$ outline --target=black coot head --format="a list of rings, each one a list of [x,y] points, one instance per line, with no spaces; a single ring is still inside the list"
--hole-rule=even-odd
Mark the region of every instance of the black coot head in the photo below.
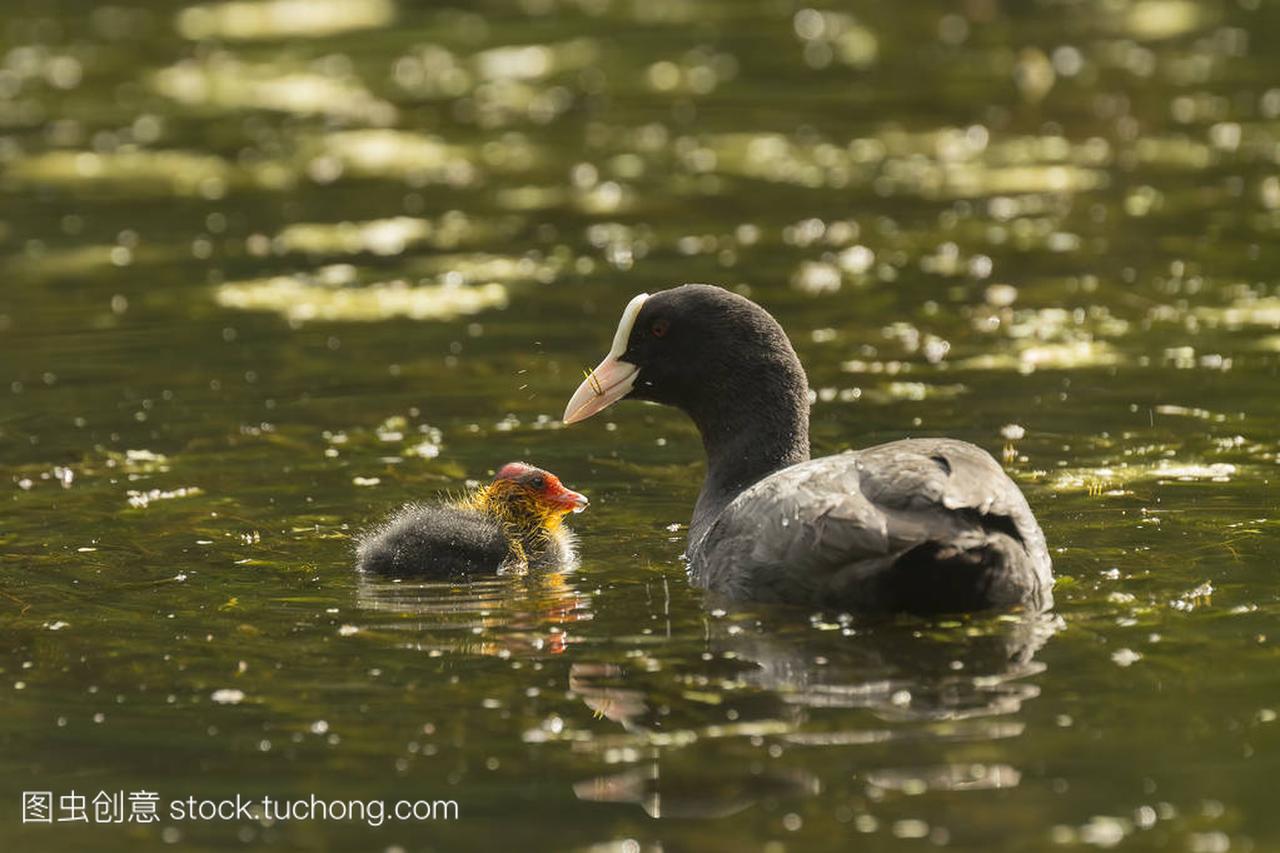
[[[628,397],[682,407],[693,398],[706,395],[713,388],[719,373],[744,356],[742,350],[751,348],[749,328],[754,314],[763,312],[750,302],[726,290],[703,285],[689,285],[654,294],[644,301],[636,317],[620,360],[636,366],[639,373]]]
[[[718,287],[692,284],[633,298],[624,311],[609,354],[586,378],[569,402],[564,418],[565,424],[583,420],[626,397],[673,405],[695,416],[728,404],[733,396],[750,385],[790,379],[800,366],[782,329],[766,311],[748,299]]]

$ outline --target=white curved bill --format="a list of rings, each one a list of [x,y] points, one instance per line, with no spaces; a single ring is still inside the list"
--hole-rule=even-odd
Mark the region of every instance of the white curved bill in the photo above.
[[[620,358],[626,349],[636,318],[649,294],[641,293],[632,299],[625,308],[614,337],[610,351],[598,366],[590,372],[574,393],[567,405],[563,419],[566,425],[584,420],[601,411],[628,394],[633,388],[639,368]]]
[[[568,402],[563,419],[564,424],[569,425],[589,418],[626,396],[632,389],[639,370],[635,365],[607,356],[584,380]]]

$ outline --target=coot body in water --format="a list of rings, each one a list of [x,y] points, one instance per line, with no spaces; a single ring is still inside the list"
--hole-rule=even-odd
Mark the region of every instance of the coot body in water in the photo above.
[[[784,331],[768,312],[744,297],[708,285],[688,285],[634,298],[626,307],[608,355],[575,392],[566,409],[565,424],[581,421],[626,397],[677,406],[693,419],[703,440],[708,470],[690,523],[687,553],[694,582],[731,598],[781,601],[859,611],[955,612],[1021,605],[1033,608],[1051,607],[1051,563],[1042,532],[1020,491],[988,453],[967,442],[940,438],[908,439],[810,460],[808,388],[805,373]]]
[[[506,568],[553,569],[565,567],[574,559],[573,536],[562,523],[568,513],[584,510],[588,498],[564,487],[555,475],[524,463],[512,462],[500,469],[492,482],[451,503],[406,505],[376,528],[362,535],[357,542],[357,567],[364,571],[392,576],[445,578],[471,574],[492,574]]]

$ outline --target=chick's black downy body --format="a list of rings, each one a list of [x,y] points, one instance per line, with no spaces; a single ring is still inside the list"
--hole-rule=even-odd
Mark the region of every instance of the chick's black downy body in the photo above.
[[[363,571],[397,577],[444,578],[495,573],[504,569],[552,570],[569,566],[574,559],[573,536],[561,522],[567,513],[579,511],[587,505],[586,497],[565,488],[553,474],[521,463],[511,463],[500,470],[494,481],[457,502],[436,504],[407,504],[381,524],[358,538],[356,550],[357,566]]]

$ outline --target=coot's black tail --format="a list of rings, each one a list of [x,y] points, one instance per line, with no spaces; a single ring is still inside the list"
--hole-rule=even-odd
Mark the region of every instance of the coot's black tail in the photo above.
[[[1026,567],[1031,558],[1022,542],[1004,532],[990,530],[982,541],[970,547],[932,542],[926,542],[906,552],[880,575],[881,593],[891,609],[924,614],[977,611],[1010,607],[1021,604],[1038,607],[1045,591],[1028,588],[1037,575]]]

